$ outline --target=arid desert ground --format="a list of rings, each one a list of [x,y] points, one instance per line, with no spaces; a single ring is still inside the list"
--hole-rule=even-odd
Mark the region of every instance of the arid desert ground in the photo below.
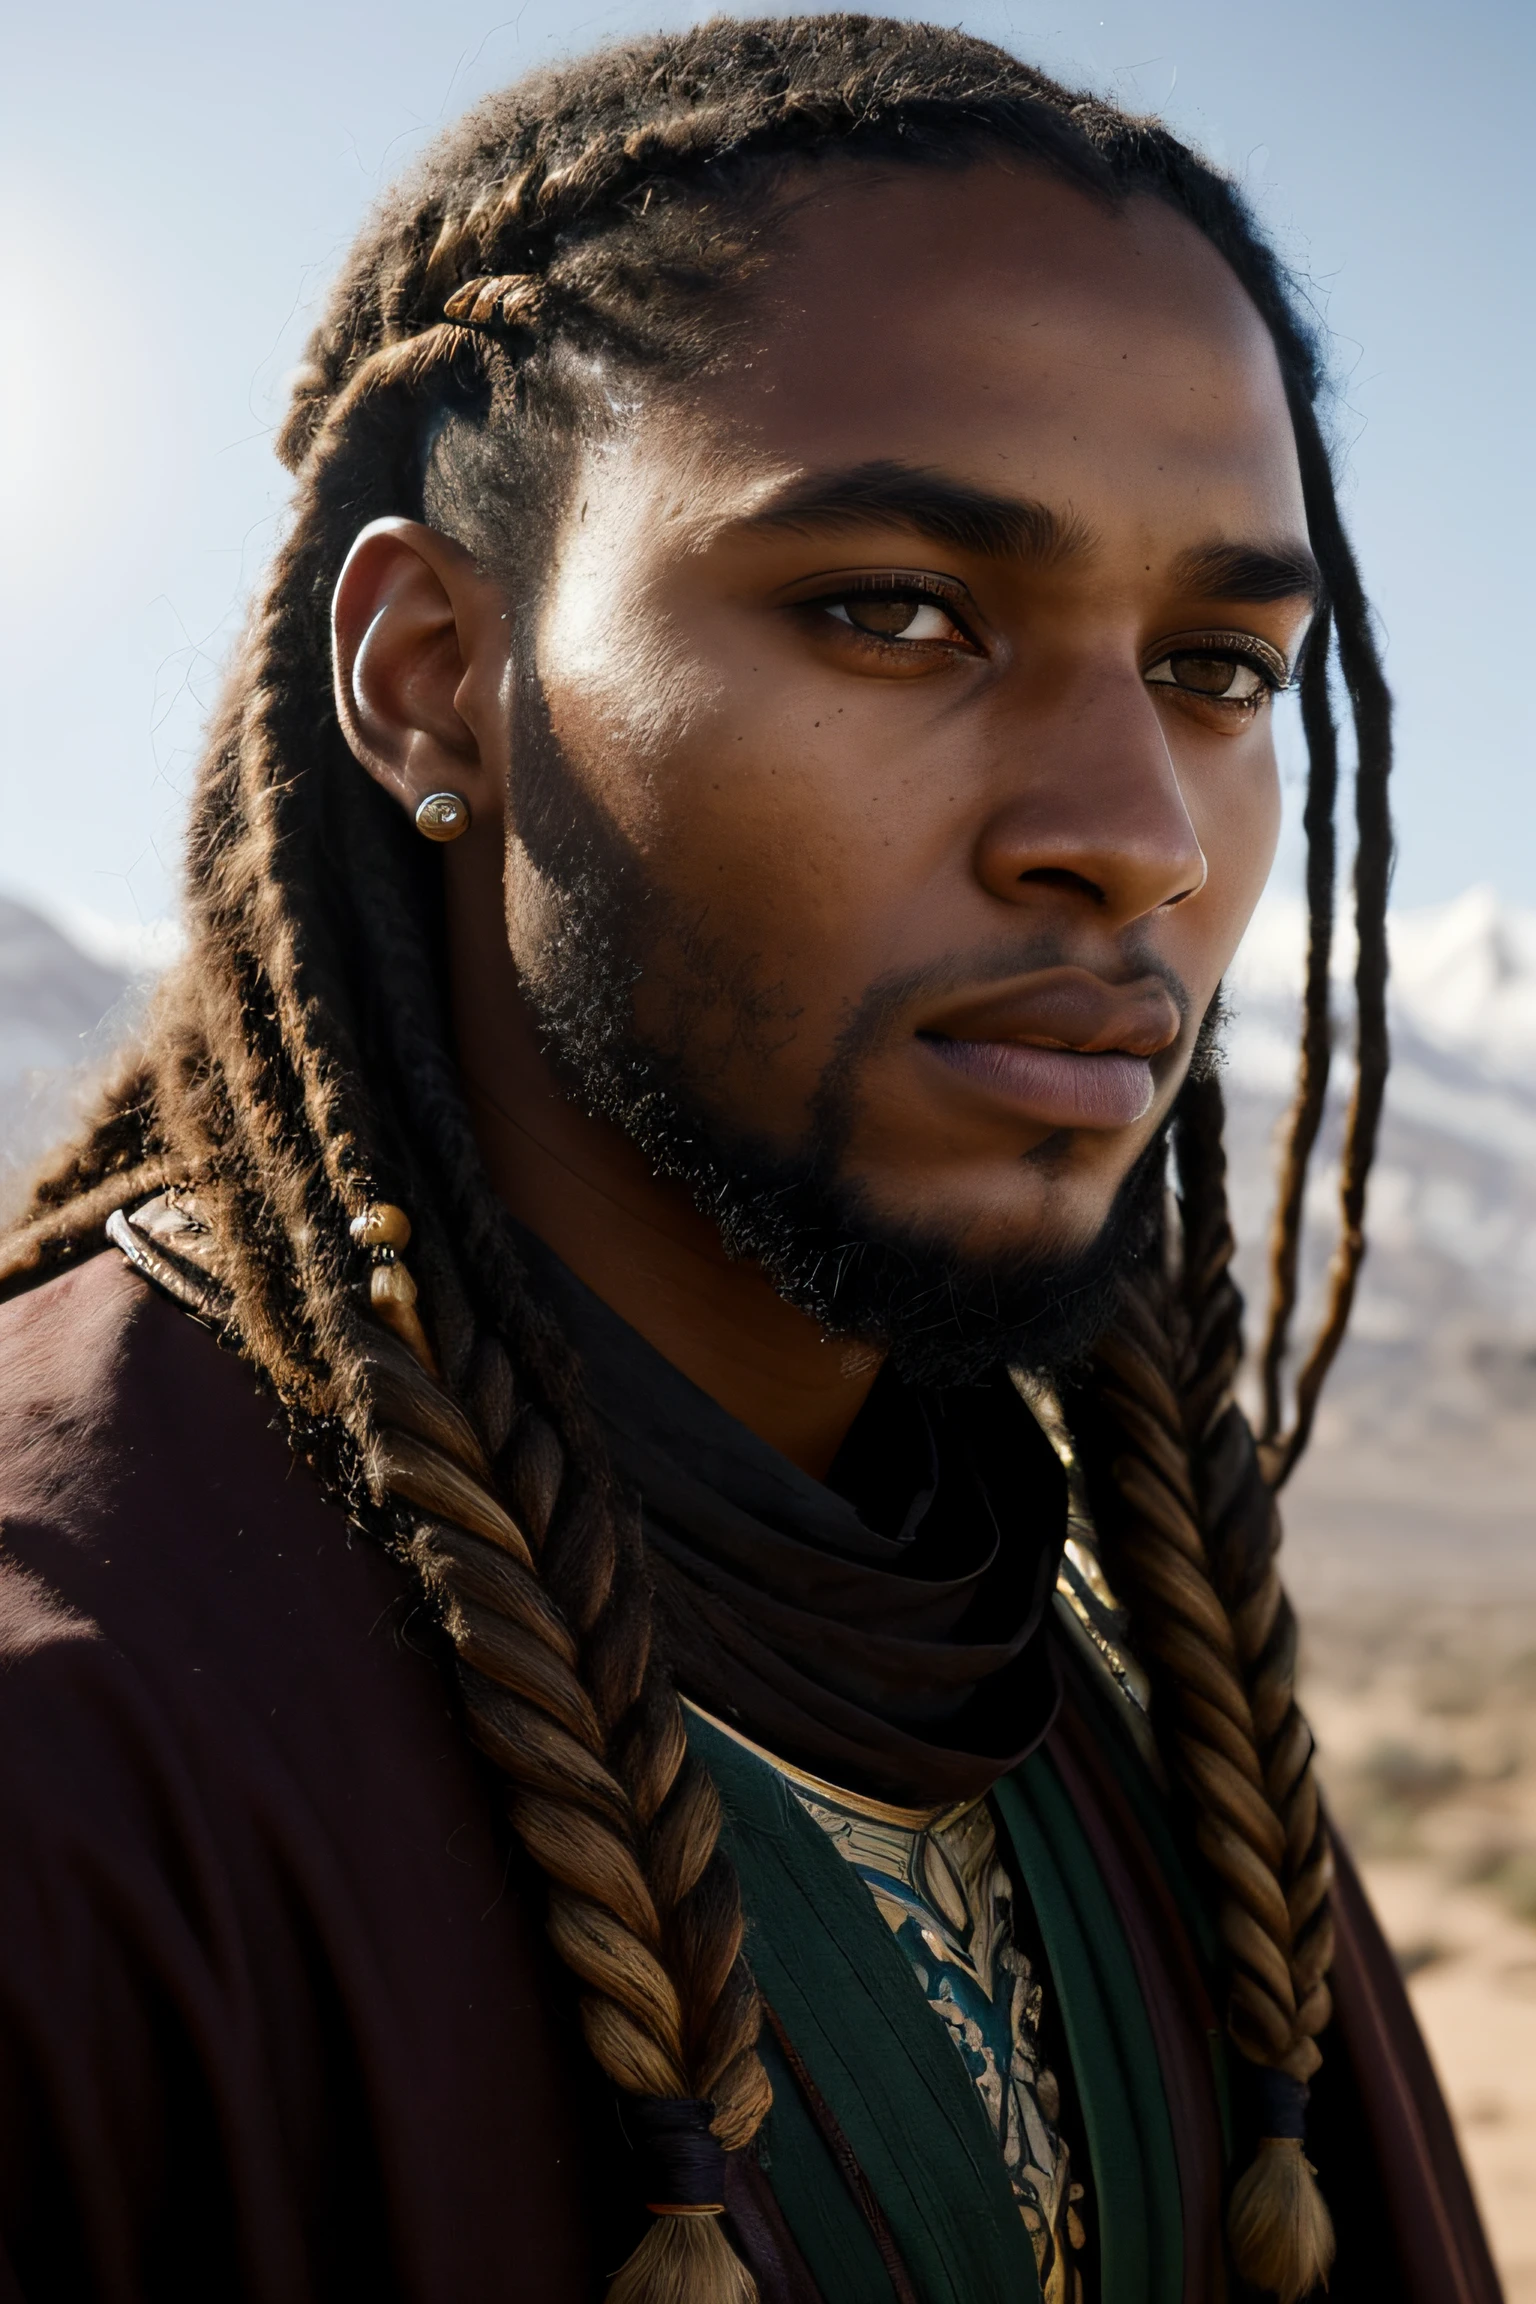
[[[1536,1414],[1504,1417],[1460,1450],[1437,1434],[1428,1448],[1364,1451],[1348,1431],[1325,1434],[1288,1500],[1287,1578],[1304,1622],[1304,1698],[1320,1740],[1329,1799],[1356,1853],[1394,1949],[1452,2106],[1511,2304],[1536,2304],[1536,1546],[1531,1498],[1536,1494]]]

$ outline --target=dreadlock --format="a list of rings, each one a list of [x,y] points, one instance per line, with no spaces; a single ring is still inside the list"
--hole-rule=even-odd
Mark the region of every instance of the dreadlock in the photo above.
[[[1229,2037],[1259,2083],[1261,2151],[1234,2193],[1229,2231],[1238,2271],[1293,2304],[1327,2275],[1332,2231],[1303,2154],[1299,2113],[1329,2010],[1328,1848],[1294,1684],[1295,1626],[1277,1580],[1275,1489],[1297,1459],[1349,1311],[1385,1070],[1388,701],[1319,426],[1320,360],[1287,282],[1232,186],[1171,136],[959,32],[869,18],[831,16],[706,26],[600,54],[490,99],[444,139],[358,242],[311,343],[278,448],[298,481],[293,517],[213,729],[191,815],[186,959],[163,987],[148,1038],[84,1137],[41,1183],[0,1275],[21,1286],[96,1248],[108,1213],[166,1185],[191,1185],[215,1215],[230,1334],[282,1401],[292,1435],[332,1495],[420,1574],[453,1646],[468,1731],[504,1774],[512,1824],[549,1882],[548,1933],[577,1984],[587,2047],[636,2113],[676,2107],[729,2153],[749,2144],[770,2105],[735,1878],[719,1844],[720,1809],[656,1650],[638,1517],[607,1470],[569,1347],[538,1304],[478,1159],[446,1022],[439,863],[350,756],[332,705],[328,605],[357,529],[381,514],[436,518],[493,561],[506,533],[547,534],[593,373],[625,366],[665,381],[708,356],[706,319],[757,264],[755,231],[785,176],[824,157],[950,167],[1006,146],[1107,202],[1150,193],[1189,217],[1240,278],[1273,335],[1295,430],[1311,534],[1328,595],[1304,673],[1311,934],[1301,1072],[1277,1214],[1261,1451],[1231,1393],[1242,1350],[1216,1080],[1191,1080],[1175,1112],[1178,1211],[1163,1253],[1134,1275],[1092,1372],[1069,1402],[1118,1582],[1157,1687],[1160,1734],[1214,1884],[1230,1978]],[[1343,1152],[1341,1236],[1324,1319],[1283,1430],[1280,1380],[1296,1298],[1300,1212],[1327,1085],[1337,743],[1330,699],[1334,649],[1357,737],[1358,1074]],[[718,2217],[665,2202],[608,2293],[621,2304],[716,2304],[754,2292]]]

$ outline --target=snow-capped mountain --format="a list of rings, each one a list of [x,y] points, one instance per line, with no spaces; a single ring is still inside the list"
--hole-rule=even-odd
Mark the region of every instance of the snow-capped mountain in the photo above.
[[[6,1213],[20,1175],[68,1125],[77,1100],[107,1059],[135,1013],[134,978],[141,973],[101,948],[106,940],[98,937],[96,954],[27,904],[0,895],[0,1217]]]
[[[80,1062],[85,1043],[125,991],[126,975],[91,956],[39,913],[16,900],[0,896],[0,1083],[8,1090],[31,1071],[56,1071]]]
[[[1536,916],[1502,907],[1488,889],[1475,888],[1445,905],[1397,914],[1390,925],[1392,1061],[1383,1131],[1367,1212],[1368,1259],[1350,1338],[1331,1390],[1335,1399],[1373,1424],[1479,1420],[1492,1413],[1536,1409]],[[1274,1172],[1273,1133],[1294,1086],[1304,932],[1301,906],[1272,899],[1262,907],[1231,975],[1228,1092],[1232,1113],[1234,1205],[1252,1301],[1261,1299],[1262,1245]],[[1315,1286],[1333,1239],[1336,1156],[1352,1074],[1351,939],[1344,934],[1336,964],[1338,1029],[1330,1119],[1307,1202],[1307,1268]]]

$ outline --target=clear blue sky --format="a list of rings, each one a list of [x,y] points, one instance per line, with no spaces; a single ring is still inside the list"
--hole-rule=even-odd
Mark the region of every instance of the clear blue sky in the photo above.
[[[368,203],[432,132],[478,93],[557,53],[709,12],[676,5],[487,0],[271,0],[27,8],[6,0],[0,147],[4,355],[0,362],[0,504],[4,504],[0,685],[0,884],[132,922],[171,904],[181,810],[202,720],[241,606],[271,547],[286,488],[269,437],[314,304]],[[1243,178],[1284,251],[1310,278],[1332,334],[1347,460],[1345,500],[1384,625],[1401,713],[1399,902],[1430,903],[1486,879],[1511,901],[1536,906],[1536,606],[1532,402],[1536,179],[1528,106],[1536,75],[1536,9],[1526,0],[1300,0],[1281,8],[1233,0],[988,0],[966,9],[940,3],[915,12],[958,23],[1167,118]]]

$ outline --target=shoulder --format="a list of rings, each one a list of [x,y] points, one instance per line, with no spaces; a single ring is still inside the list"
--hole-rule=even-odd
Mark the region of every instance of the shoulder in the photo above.
[[[201,1323],[148,1285],[110,1250],[0,1308],[0,1573],[26,1572],[56,1585],[62,1597],[127,1636],[132,1629],[131,1593],[205,1586],[239,1549],[255,1564],[276,1534],[346,1546],[348,1531],[292,1454],[277,1412],[252,1372]]]
[[[415,1581],[320,1494],[250,1369],[110,1252],[0,1308],[0,1848],[0,2007],[43,2004],[96,1964],[144,1958],[166,1977],[202,1972],[210,1944],[244,1942],[241,1961],[272,1961],[293,1932],[293,1911],[350,1915],[341,1935],[374,1928],[357,1907],[378,1892],[408,1915],[395,1932],[415,1950],[497,1899],[502,1856],[476,1763],[458,1726]]]
[[[299,1693],[312,1716],[341,1680],[358,1702],[397,1710],[415,1692],[441,1714],[440,1682],[422,1654],[400,1654],[413,1591],[398,1567],[348,1525],[292,1453],[275,1407],[249,1369],[202,1325],[108,1251],[0,1308],[0,1798],[24,1798],[30,1778],[20,1754],[41,1742],[92,1770],[104,1740],[117,1750],[174,1745],[199,1769],[201,1753],[243,1721],[240,1749],[250,1752]]]
[[[166,2230],[217,2230],[202,2248],[215,2293],[307,2294],[314,2199],[367,2256],[387,2169],[391,2214],[447,2276],[442,2293],[492,2294],[509,2180],[544,2248],[584,2229],[569,2179],[580,2145],[534,1904],[525,1900],[480,1763],[460,1728],[413,1580],[323,1498],[249,1368],[113,1251],[0,1307],[0,2291],[7,2245],[31,2247],[53,2275],[59,2219],[98,2242],[114,2294],[170,2293],[139,2273]],[[249,2273],[256,2232],[284,2265],[264,2286]],[[539,2214],[550,2197],[569,2213],[550,2243]]]
[[[105,1524],[146,1504],[154,1492],[194,1485],[227,1486],[231,1475],[285,1478],[290,1454],[253,1373],[218,1344],[210,1330],[150,1287],[111,1249],[0,1306],[0,1511],[7,1522],[36,1515],[84,1545]]]

